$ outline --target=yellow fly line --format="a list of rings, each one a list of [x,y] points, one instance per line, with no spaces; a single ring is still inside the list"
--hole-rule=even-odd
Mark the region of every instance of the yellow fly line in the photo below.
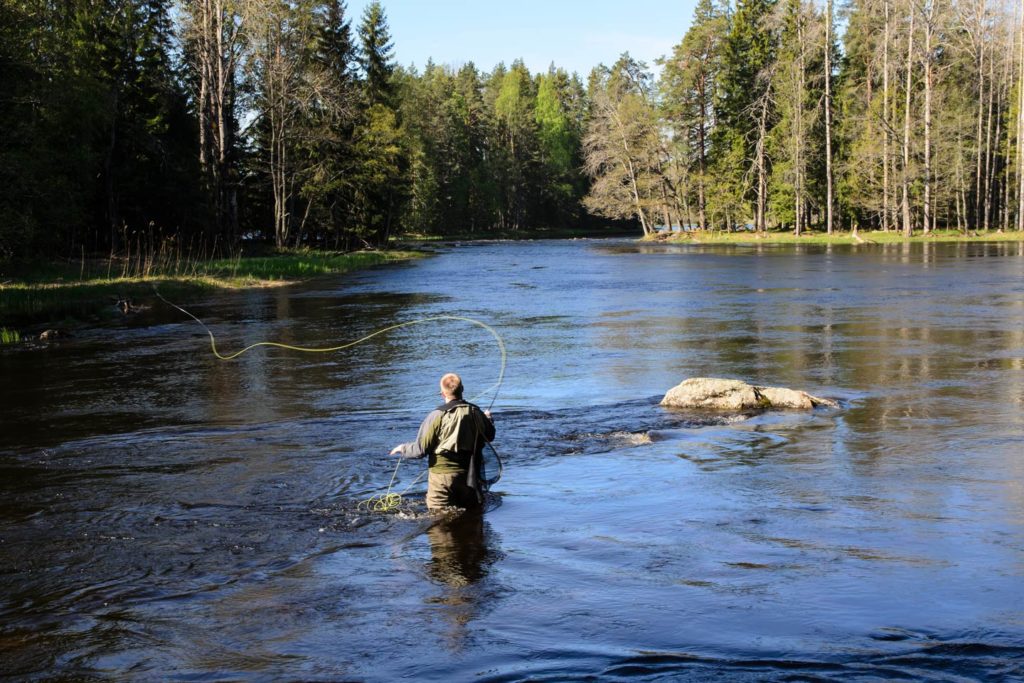
[[[497,382],[470,399],[474,401],[494,390],[488,409],[492,408],[498,391],[503,382],[507,361],[507,352],[503,339],[493,327],[476,319],[462,316],[442,315],[426,317],[385,327],[354,341],[339,345],[326,347],[306,347],[270,341],[262,341],[251,344],[235,352],[225,355],[218,351],[215,336],[210,328],[199,318],[184,308],[165,299],[154,286],[154,292],[160,300],[183,313],[198,323],[208,334],[213,355],[221,361],[230,361],[257,347],[273,347],[303,353],[330,353],[349,349],[385,333],[409,326],[445,320],[466,322],[483,328],[489,332],[497,342],[501,356],[500,369]],[[403,494],[393,493],[392,489],[401,460],[400,456],[386,492],[359,503],[357,508],[377,512],[391,512],[400,508]],[[422,478],[422,474],[408,485],[403,493]]]

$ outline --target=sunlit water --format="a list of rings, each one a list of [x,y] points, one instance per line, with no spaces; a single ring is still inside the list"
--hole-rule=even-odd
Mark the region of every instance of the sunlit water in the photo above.
[[[422,462],[402,463],[393,488],[406,494],[399,514],[367,514],[358,503],[387,489],[395,470],[387,449],[412,437],[444,371],[460,371],[471,394],[496,382],[500,369],[499,347],[485,329],[453,320],[398,329],[346,352],[319,356],[259,348],[232,362],[217,361],[200,326],[157,301],[148,312],[45,348],[0,350],[0,673],[16,678],[410,680],[1022,680],[1024,674],[1024,250],[1020,244],[835,248],[672,248],[580,241],[443,246],[433,258],[285,289],[217,295],[189,307],[212,327],[223,352],[265,339],[312,346],[344,343],[396,323],[438,315],[467,316],[492,324],[508,347],[508,370],[500,390],[475,399],[493,407],[505,469],[484,516],[436,523],[423,513]],[[840,400],[841,409],[733,418],[668,411],[657,405],[665,390],[690,376],[718,376],[797,388]]]

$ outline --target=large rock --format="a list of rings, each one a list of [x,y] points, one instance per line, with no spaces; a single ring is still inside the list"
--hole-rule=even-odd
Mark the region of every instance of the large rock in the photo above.
[[[817,406],[838,407],[834,401],[813,396],[802,391],[783,388],[754,386],[738,380],[711,378],[691,378],[670,389],[662,400],[661,405],[672,407],[735,412],[749,410],[772,409],[791,409],[810,410]]]
[[[670,389],[662,400],[661,405],[676,407],[736,411],[767,407],[759,402],[759,397],[754,387],[742,381],[710,378],[691,378]]]

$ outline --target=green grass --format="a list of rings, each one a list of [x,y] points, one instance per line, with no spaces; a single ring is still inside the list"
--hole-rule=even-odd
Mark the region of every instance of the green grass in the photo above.
[[[779,232],[770,231],[762,235],[752,232],[724,232],[708,231],[682,233],[660,234],[643,238],[647,241],[675,243],[720,244],[871,244],[902,243],[907,241],[900,232],[862,231],[858,233],[860,240],[856,239],[850,232],[836,232],[832,235],[820,232],[806,232],[797,238],[791,231]],[[1024,232],[974,232],[967,234],[953,230],[940,230],[927,235],[916,233],[908,240],[912,242],[995,242],[1024,241]]]
[[[16,330],[10,330],[4,327],[0,327],[0,344],[13,344],[21,341],[21,334]]]
[[[144,268],[127,268],[122,260],[55,264],[22,264],[15,272],[0,274],[0,323],[24,325],[52,321],[89,319],[116,314],[116,302],[131,299],[135,304],[152,298],[154,285],[166,296],[189,298],[199,292],[217,289],[236,289],[278,286],[319,276],[343,273],[384,263],[418,257],[421,253],[408,251],[370,251],[350,253],[323,252],[308,250],[289,250],[266,256],[229,258],[199,261],[177,262],[170,266],[151,263]]]
[[[599,225],[586,228],[562,226],[555,226],[535,228],[525,228],[518,230],[508,230],[490,229],[484,232],[453,232],[443,235],[409,232],[402,235],[399,241],[434,242],[485,240],[526,240],[619,237],[632,237],[636,234],[617,226],[607,226]]]
[[[344,254],[327,252],[301,251],[284,253],[263,257],[246,257],[214,260],[206,263],[199,269],[202,276],[222,280],[226,286],[248,286],[255,284],[298,280],[317,276],[342,273],[397,260],[402,260],[416,257],[419,253],[406,251],[369,251]]]

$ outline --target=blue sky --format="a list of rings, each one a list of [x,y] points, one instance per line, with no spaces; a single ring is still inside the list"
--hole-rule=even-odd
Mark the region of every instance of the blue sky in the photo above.
[[[585,79],[591,68],[599,63],[611,64],[624,50],[653,66],[654,59],[668,53],[682,38],[691,21],[696,0],[588,0],[504,0],[497,2],[461,0],[382,0],[394,43],[396,60],[403,65],[415,64],[420,69],[431,56],[435,62],[457,66],[472,60],[481,71],[490,71],[500,60],[509,63],[520,57],[532,72],[546,71],[551,61],[570,72],[576,71]],[[348,0],[348,14],[355,29],[369,0]]]

